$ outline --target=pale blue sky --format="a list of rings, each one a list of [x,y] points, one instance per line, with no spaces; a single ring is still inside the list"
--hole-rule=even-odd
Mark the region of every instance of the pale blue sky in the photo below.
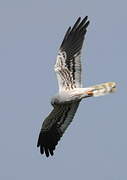
[[[71,179],[75,180],[79,179],[94,180],[127,180],[127,87],[126,74],[127,64],[126,56],[127,48],[127,4],[125,0],[118,1],[114,0],[77,0],[79,1],[67,0],[61,1],[56,0],[52,1],[31,0],[1,0],[0,3],[0,180],[27,180],[44,179],[48,180],[52,179],[59,180]],[[97,98],[92,98],[82,101],[74,120],[57,146],[54,157],[48,158],[41,156],[36,146],[39,131],[43,120],[51,110],[50,101],[51,96],[57,91],[57,82],[53,67],[58,49],[67,28],[74,23],[79,16],[83,17],[88,15],[91,22],[88,29],[85,46],[83,46],[82,60],[83,64],[83,72],[85,87],[107,81],[117,81],[118,89],[115,94]]]

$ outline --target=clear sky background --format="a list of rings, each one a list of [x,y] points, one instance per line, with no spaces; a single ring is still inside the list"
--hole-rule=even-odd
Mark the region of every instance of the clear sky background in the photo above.
[[[63,0],[46,1],[42,0],[1,0],[0,3],[0,180],[28,180],[43,179],[66,180],[71,179],[75,180],[79,179],[90,180],[127,180],[127,57],[127,4],[126,0]],[[108,81],[113,81],[117,82],[118,89],[116,93],[108,96],[87,99],[81,103],[73,122],[67,130],[56,149],[54,156],[49,158],[40,155],[39,150],[36,146],[38,137],[42,122],[51,110],[50,99],[53,94],[57,92],[57,83],[55,74],[53,70],[58,49],[66,31],[69,25],[73,25],[79,16],[83,17],[88,15],[91,22],[88,29],[87,35],[82,54],[84,85],[88,86]]]

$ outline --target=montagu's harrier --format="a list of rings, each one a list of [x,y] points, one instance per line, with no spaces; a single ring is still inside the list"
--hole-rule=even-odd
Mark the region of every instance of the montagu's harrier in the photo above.
[[[54,68],[55,71],[57,76],[59,88],[59,90],[58,94],[53,97],[51,101],[52,107],[53,105],[53,109],[52,111],[44,121],[40,132],[38,140],[37,147],[40,147],[40,153],[43,154],[44,152],[47,157],[54,154],[55,147],[69,125],[71,123],[74,116],[76,112],[80,102],[83,98],[86,98],[94,96],[99,96],[114,92],[114,91],[116,87],[116,83],[114,82],[108,82],[93,86],[85,88],[82,88],[81,77],[81,50],[86,33],[89,23],[87,15],[81,22],[81,20],[80,16],[72,28],[70,26],[68,29],[66,33],[62,43],[59,50]]]

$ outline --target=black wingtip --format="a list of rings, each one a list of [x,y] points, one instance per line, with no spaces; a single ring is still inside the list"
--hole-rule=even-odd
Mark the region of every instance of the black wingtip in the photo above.
[[[89,26],[90,21],[88,20],[88,16],[85,16],[81,21],[81,17],[78,17],[78,18],[71,30],[71,32],[73,32],[78,29],[80,29],[84,27],[87,28],[88,24]]]
[[[78,26],[81,20],[81,17],[79,17],[75,23],[71,31],[74,32],[72,31],[76,31],[75,30]]]
[[[39,141],[37,144],[37,147],[39,147]]]
[[[40,133],[38,139],[37,143],[37,147],[41,146],[40,145],[41,134]]]
[[[77,21],[81,21],[81,18],[82,20],[83,21],[87,21],[88,20],[88,16],[85,16],[83,19],[80,17],[78,17]]]
[[[85,25],[85,28],[87,28],[90,23],[90,21],[87,21]]]
[[[85,16],[86,21],[88,18],[88,16]]]
[[[54,155],[54,151],[56,146],[57,145],[59,140],[60,140],[61,135],[56,126],[55,124],[49,131],[42,131],[40,132],[37,144],[37,148],[38,147],[40,148],[40,152],[43,156],[44,152],[47,158],[48,157],[51,155],[52,156]]]
[[[88,16],[84,16],[86,17],[81,21],[87,23],[88,22],[87,19],[88,21]]]
[[[81,19],[81,17],[78,17],[77,21],[80,21]]]

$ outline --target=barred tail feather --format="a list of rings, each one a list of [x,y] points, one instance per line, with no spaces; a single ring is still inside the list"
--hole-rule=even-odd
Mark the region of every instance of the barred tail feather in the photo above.
[[[116,83],[114,82],[107,82],[105,83],[104,83],[90,87],[90,91],[91,95],[97,97],[98,96],[102,96],[107,94],[112,93],[116,91]]]

